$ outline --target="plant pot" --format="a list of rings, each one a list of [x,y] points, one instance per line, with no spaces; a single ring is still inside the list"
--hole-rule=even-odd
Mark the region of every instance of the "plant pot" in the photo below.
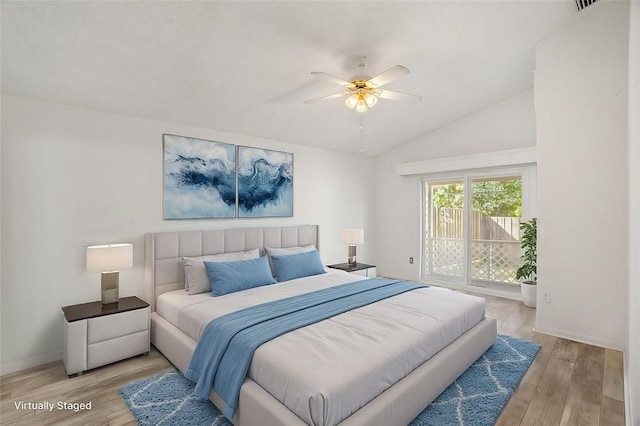
[[[537,304],[537,283],[534,281],[523,281],[521,284],[521,293],[524,305],[530,307],[535,308]]]

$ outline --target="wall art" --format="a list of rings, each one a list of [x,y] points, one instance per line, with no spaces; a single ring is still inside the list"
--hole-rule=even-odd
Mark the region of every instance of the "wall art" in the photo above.
[[[238,217],[244,218],[263,217],[288,217],[293,216],[293,154],[285,152],[241,146],[238,146]]]
[[[164,219],[233,218],[236,216],[236,145],[173,135],[163,134],[164,158]]]

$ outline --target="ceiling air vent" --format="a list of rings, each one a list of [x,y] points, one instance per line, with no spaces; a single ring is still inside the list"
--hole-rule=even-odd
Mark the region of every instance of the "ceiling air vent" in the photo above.
[[[598,0],[575,0],[576,2],[577,7],[579,11],[591,5],[597,1]]]

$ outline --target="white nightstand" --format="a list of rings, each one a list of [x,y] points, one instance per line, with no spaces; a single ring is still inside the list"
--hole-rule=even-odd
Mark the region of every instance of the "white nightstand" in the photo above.
[[[340,263],[342,264],[327,265],[327,267],[335,269],[339,269],[353,274],[363,276],[369,278],[376,278],[376,266],[360,263],[356,263],[355,265],[347,263]]]
[[[120,298],[118,303],[102,306],[101,301],[63,307],[65,326],[65,338],[63,360],[67,375],[80,374],[84,371],[144,353],[148,353],[150,349],[150,335],[149,331],[150,317],[150,308],[147,303],[136,297]]]

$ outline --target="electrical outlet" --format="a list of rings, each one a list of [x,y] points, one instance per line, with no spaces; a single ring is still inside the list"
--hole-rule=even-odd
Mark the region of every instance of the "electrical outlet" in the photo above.
[[[545,292],[543,295],[543,299],[544,303],[550,303],[551,299],[551,293],[549,292]]]
[[[414,259],[413,257],[409,257],[409,264],[413,264],[414,263]]]

